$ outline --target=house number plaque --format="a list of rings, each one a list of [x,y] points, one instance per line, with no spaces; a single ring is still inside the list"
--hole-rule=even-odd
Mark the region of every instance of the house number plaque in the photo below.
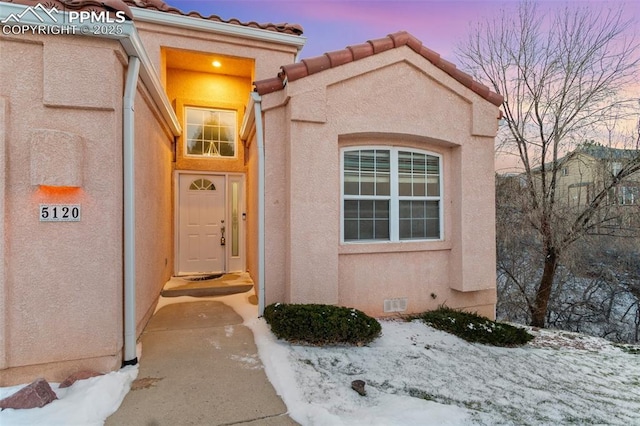
[[[76,222],[81,220],[81,204],[39,204],[39,217],[41,222]]]

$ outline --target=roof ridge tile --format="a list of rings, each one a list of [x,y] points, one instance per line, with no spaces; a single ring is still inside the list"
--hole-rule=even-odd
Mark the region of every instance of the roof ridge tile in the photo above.
[[[370,40],[364,43],[348,46],[344,49],[325,53],[320,56],[304,59],[300,62],[283,66],[276,79],[269,79],[254,82],[256,92],[262,95],[283,89],[287,83],[319,72],[355,61],[395,48],[406,46],[424,58],[450,76],[461,84],[492,104],[499,106],[503,103],[503,96],[493,92],[485,85],[477,81],[469,74],[457,68],[455,64],[443,58],[436,52],[428,48],[418,39],[406,31],[399,31],[382,38]],[[275,84],[274,80],[280,80],[280,84]]]
[[[377,39],[369,40],[368,43],[370,43],[373,49],[373,53],[376,54],[380,53],[384,51],[392,49],[396,47],[393,39],[389,36]]]
[[[331,63],[331,67],[334,67],[345,64],[354,60],[353,55],[351,50],[347,49],[343,49],[339,50],[325,53],[326,56],[329,57]]]
[[[314,74],[329,68],[331,68],[331,61],[329,57],[325,54],[322,55],[301,60],[306,65],[308,74]]]
[[[346,47],[351,51],[354,61],[373,55],[374,53],[372,44],[368,42],[363,43],[349,46]]]

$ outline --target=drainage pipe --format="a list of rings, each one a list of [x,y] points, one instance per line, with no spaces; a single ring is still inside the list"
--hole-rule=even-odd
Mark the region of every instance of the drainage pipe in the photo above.
[[[134,145],[135,138],[134,115],[134,109],[140,66],[140,58],[130,55],[125,86],[123,104],[123,178],[124,198],[123,202],[124,216],[124,354],[123,365],[136,365],[138,361],[136,351],[136,286],[135,279],[136,275],[135,268],[135,189],[134,184],[135,180]]]
[[[252,92],[251,96],[254,103],[254,114],[258,155],[258,302],[259,316],[263,315],[265,307],[265,162],[264,139],[262,115],[261,97],[257,92]]]

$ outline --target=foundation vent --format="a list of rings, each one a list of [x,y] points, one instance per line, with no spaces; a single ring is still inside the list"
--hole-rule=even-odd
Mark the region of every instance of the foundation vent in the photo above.
[[[401,312],[406,311],[407,307],[407,298],[395,298],[391,299],[384,299],[384,312],[386,313],[397,312]]]

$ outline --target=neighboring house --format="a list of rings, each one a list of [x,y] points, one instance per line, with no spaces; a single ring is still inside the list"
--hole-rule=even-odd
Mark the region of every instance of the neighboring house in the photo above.
[[[562,204],[571,208],[584,208],[613,178],[625,165],[629,161],[640,155],[637,150],[615,149],[592,143],[585,143],[559,160],[557,191],[558,199]],[[613,219],[604,224],[605,226],[628,227],[640,227],[640,173],[634,173],[622,181],[609,191],[605,205],[607,217]]]
[[[108,371],[136,361],[135,342],[153,312],[163,285],[174,275],[246,271],[252,276],[261,307],[274,302],[314,302],[352,306],[377,316],[423,311],[444,304],[494,317],[496,299],[493,143],[502,99],[403,32],[296,63],[305,40],[300,26],[248,23],[183,13],[158,0],[49,0],[41,6],[30,0],[0,1],[0,52],[0,164],[5,171],[0,188],[0,213],[4,221],[0,241],[0,386],[24,382],[40,376],[56,381],[81,368]],[[90,35],[50,30],[69,24],[72,12],[93,11],[95,19],[106,13],[115,22],[94,25]],[[20,32],[25,23],[44,30]]]

